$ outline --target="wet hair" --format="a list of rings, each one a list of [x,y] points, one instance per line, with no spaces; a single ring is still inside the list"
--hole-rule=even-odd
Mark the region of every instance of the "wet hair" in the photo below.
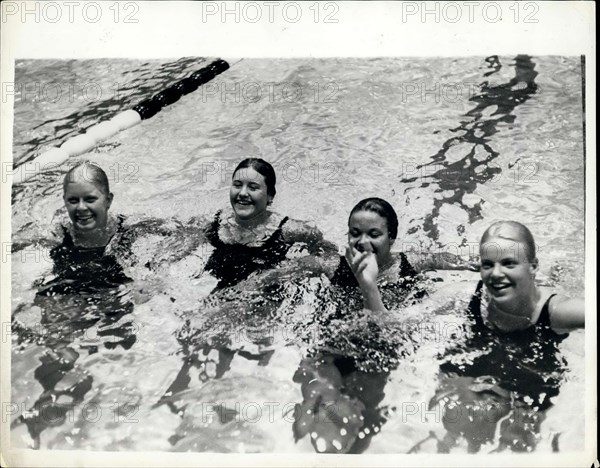
[[[66,191],[67,185],[77,180],[78,176],[80,176],[86,181],[91,183],[107,197],[110,193],[109,182],[106,174],[103,169],[96,165],[88,162],[84,162],[75,166],[68,171],[63,180],[63,191]]]
[[[387,221],[388,234],[390,239],[396,239],[398,228],[398,218],[396,213],[392,206],[386,201],[382,199],[373,197],[375,198],[370,198],[364,199],[357,203],[352,210],[349,217],[349,221],[353,214],[360,211],[369,211],[377,213]]]
[[[239,163],[233,173],[232,179],[240,169],[251,168],[253,169],[264,177],[267,189],[267,194],[274,198],[276,191],[276,175],[273,167],[271,164],[260,158],[247,158]]]
[[[494,223],[488,227],[481,238],[480,245],[482,245],[490,239],[496,237],[522,243],[525,245],[525,251],[528,261],[533,261],[536,257],[536,249],[533,236],[529,229],[524,225],[515,221],[500,221]]]

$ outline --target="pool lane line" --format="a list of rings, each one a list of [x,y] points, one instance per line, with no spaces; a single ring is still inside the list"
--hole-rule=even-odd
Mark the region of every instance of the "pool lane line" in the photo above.
[[[49,166],[55,168],[66,161],[69,157],[79,155],[90,151],[96,144],[113,136],[123,130],[130,128],[155,115],[165,107],[178,101],[181,97],[194,91],[228,69],[230,65],[225,60],[217,59],[208,65],[194,72],[188,77],[161,91],[152,97],[141,102],[131,109],[121,112],[110,119],[91,126],[83,133],[67,139],[60,147],[54,147],[42,153],[32,160],[17,166],[13,172],[13,185],[23,183]]]

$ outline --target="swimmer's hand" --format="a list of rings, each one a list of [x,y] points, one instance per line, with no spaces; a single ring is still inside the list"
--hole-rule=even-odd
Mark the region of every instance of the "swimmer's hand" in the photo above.
[[[354,246],[347,246],[345,257],[351,269],[361,288],[362,289],[375,286],[376,288],[376,283],[379,271],[375,254],[370,249],[360,252]]]
[[[369,245],[365,251],[360,252],[352,246],[348,246],[346,250],[346,259],[353,273],[359,284],[362,293],[364,308],[374,312],[387,312],[382,300],[380,292],[377,285],[377,280],[379,269],[376,257]]]

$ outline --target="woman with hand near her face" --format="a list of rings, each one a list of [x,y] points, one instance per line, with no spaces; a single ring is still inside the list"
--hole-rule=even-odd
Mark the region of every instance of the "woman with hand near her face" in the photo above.
[[[310,434],[310,440],[316,451],[323,453],[362,453],[387,421],[386,408],[380,405],[385,396],[384,390],[390,374],[397,366],[405,352],[412,350],[415,345],[408,335],[394,326],[390,327],[388,309],[396,309],[420,297],[423,293],[417,286],[417,274],[403,252],[392,252],[398,229],[398,218],[390,204],[381,198],[367,198],[354,205],[348,220],[348,243],[345,256],[340,258],[337,268],[331,276],[331,283],[321,307],[317,307],[316,318],[319,328],[317,334],[311,333],[307,340],[310,347],[307,358],[303,359],[294,377],[301,387],[304,402],[296,405],[295,414],[299,415],[293,425],[294,437],[300,439]],[[329,417],[328,408],[335,408],[334,417]]]
[[[398,219],[394,210],[388,202],[379,198],[369,198],[361,201],[352,209],[348,222],[348,244],[345,257],[340,259],[340,263],[332,278],[332,285],[340,287],[358,287],[362,296],[364,308],[374,312],[386,312],[386,298],[395,303],[407,295],[416,283],[416,272],[403,252],[392,253],[391,249],[397,237]]]

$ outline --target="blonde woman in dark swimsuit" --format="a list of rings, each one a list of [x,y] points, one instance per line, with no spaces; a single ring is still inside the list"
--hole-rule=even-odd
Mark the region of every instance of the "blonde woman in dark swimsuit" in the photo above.
[[[486,230],[480,242],[480,269],[481,279],[468,305],[466,329],[468,340],[447,352],[440,367],[440,385],[429,406],[444,405],[442,421],[447,432],[443,439],[438,441],[438,451],[447,452],[464,436],[470,452],[477,452],[485,444],[493,442],[500,425],[497,450],[532,451],[538,442],[539,429],[552,398],[559,393],[560,379],[564,366],[557,347],[570,331],[584,327],[584,300],[576,298],[569,298],[537,285],[535,279],[539,266],[532,234],[524,225],[513,221],[496,222]]]

